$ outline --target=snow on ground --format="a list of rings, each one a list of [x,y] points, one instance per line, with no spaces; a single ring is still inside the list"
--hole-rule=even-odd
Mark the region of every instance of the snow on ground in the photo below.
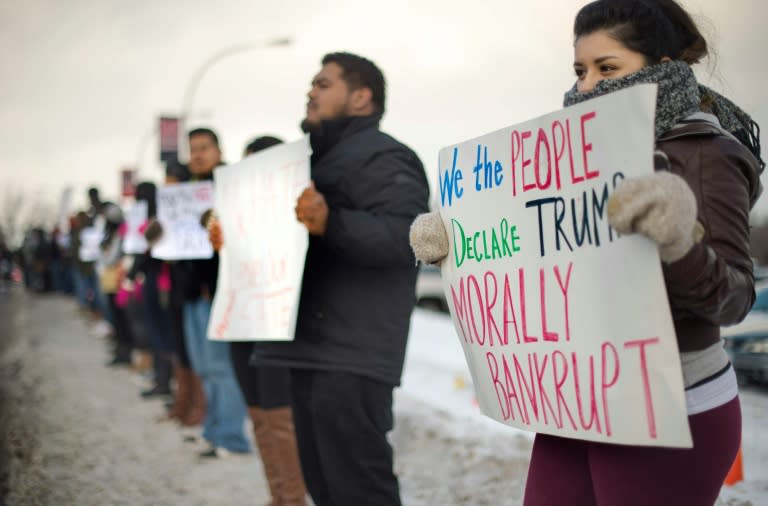
[[[11,296],[0,294],[0,384],[2,408],[0,426],[12,451],[5,469],[0,461],[0,486],[5,478],[11,485],[6,504],[149,505],[265,504],[268,498],[259,459],[255,454],[202,463],[196,456],[199,447],[182,441],[182,433],[172,423],[156,421],[163,410],[161,402],[139,400],[139,380],[130,370],[106,368],[105,342],[91,335],[85,321],[76,314],[73,300],[57,296],[31,296],[16,288]],[[420,310],[415,311],[402,388],[395,392],[396,427],[391,436],[405,505],[521,505],[532,435],[490,420],[479,413],[459,342],[447,316]],[[768,434],[768,391],[752,389],[743,391],[745,482],[723,491],[721,505],[768,505]],[[5,406],[10,403],[16,419],[9,419]]]
[[[466,431],[479,430],[502,437],[515,436],[518,441],[528,438],[532,441],[533,434],[509,427],[484,416],[475,403],[471,380],[460,344],[449,316],[416,308],[414,315],[402,388],[403,392],[437,409],[449,411],[457,418],[467,420]],[[743,421],[743,461],[745,481],[722,489],[718,505],[768,505],[768,388],[754,387],[744,387],[740,393]],[[522,448],[527,449],[513,457],[528,459],[531,450],[521,443],[512,451],[506,445],[493,444],[489,447],[477,448],[478,453],[510,457]],[[450,430],[458,430],[456,437],[461,438],[461,429],[454,426]]]

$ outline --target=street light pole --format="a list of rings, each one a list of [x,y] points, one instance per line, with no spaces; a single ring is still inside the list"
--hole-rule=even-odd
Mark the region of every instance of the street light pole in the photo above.
[[[188,142],[186,130],[186,124],[191,114],[194,96],[202,79],[209,69],[222,60],[230,56],[255,49],[260,49],[290,46],[294,41],[289,37],[282,37],[254,43],[247,43],[230,46],[222,49],[210,56],[196,71],[188,83],[183,96],[182,103],[181,126],[179,130],[179,157],[180,161],[184,162],[188,161]]]

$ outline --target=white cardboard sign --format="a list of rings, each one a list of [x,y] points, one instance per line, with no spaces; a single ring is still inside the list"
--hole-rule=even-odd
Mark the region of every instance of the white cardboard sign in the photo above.
[[[162,237],[152,249],[151,253],[153,257],[164,260],[206,259],[212,257],[213,251],[209,241],[207,231],[200,223],[201,216],[205,211],[214,207],[214,195],[213,186],[211,181],[175,184],[158,188],[157,195],[157,218],[163,229]]]
[[[619,237],[607,222],[606,201],[620,180],[651,173],[656,85],[641,85],[537,118],[441,150],[439,160],[440,213],[448,233],[451,251],[441,270],[452,317],[470,369],[482,411],[494,419],[519,428],[573,438],[626,444],[680,447],[691,447],[679,355],[656,245],[637,235]]]
[[[123,243],[123,249],[126,254],[141,254],[146,252],[148,245],[141,228],[146,223],[148,215],[148,206],[146,201],[136,201],[132,206],[125,211],[125,218],[126,234]]]
[[[222,227],[224,245],[220,252],[219,277],[208,332],[210,339],[227,340],[293,340],[308,239],[306,228],[296,221],[294,209],[297,198],[310,183],[309,142],[306,136],[299,141],[276,146],[250,156],[238,163],[215,170],[217,212]]]

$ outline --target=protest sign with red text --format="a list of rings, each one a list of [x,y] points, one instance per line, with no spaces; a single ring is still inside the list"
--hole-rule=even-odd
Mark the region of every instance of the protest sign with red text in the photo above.
[[[607,223],[607,200],[616,186],[624,179],[653,172],[655,85],[643,85],[602,97],[441,150],[439,161],[440,212],[450,240],[450,254],[441,267],[449,307],[472,375],[481,409],[490,417],[519,428],[573,438],[626,444],[680,447],[691,447],[679,356],[656,245],[639,235],[619,236]]]
[[[217,169],[215,173],[216,211],[221,225],[224,241],[220,254],[218,285],[208,329],[209,338],[231,341],[240,340],[293,340],[308,239],[306,228],[296,220],[294,209],[298,196],[310,184],[309,147],[308,135],[298,141],[275,146],[254,154],[235,164]]]

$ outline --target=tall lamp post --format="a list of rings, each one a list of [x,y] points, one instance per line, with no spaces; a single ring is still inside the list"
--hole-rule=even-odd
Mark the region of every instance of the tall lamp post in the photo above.
[[[183,96],[181,116],[182,122],[179,131],[179,159],[183,162],[187,162],[189,157],[188,148],[188,141],[186,133],[186,123],[190,116],[193,104],[194,96],[202,79],[211,67],[222,60],[230,56],[244,52],[259,49],[290,46],[294,41],[289,37],[282,37],[265,40],[260,42],[239,44],[226,47],[211,55],[195,72],[187,85]]]

